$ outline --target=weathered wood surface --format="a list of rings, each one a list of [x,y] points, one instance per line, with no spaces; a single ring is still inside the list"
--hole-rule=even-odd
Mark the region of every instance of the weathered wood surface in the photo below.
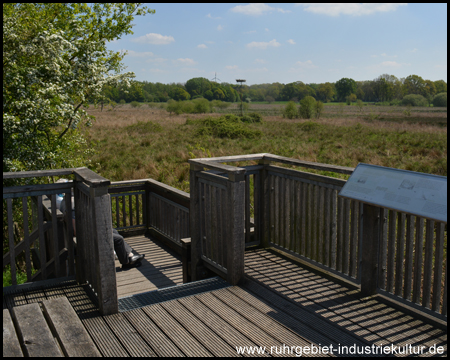
[[[38,303],[33,303],[22,306],[16,307],[12,309],[12,316],[17,326],[17,331],[19,340],[23,348],[25,355],[29,357],[61,357],[62,355],[56,342],[48,326]]]
[[[3,309],[3,357],[23,357],[23,355],[17,335],[8,309]]]
[[[51,297],[66,296],[102,356],[237,356],[236,347],[253,346],[256,352],[244,356],[296,356],[295,350],[300,351],[312,344],[323,351],[327,347],[334,346],[333,356],[349,356],[337,353],[338,348],[357,346],[360,350],[383,345],[424,347],[424,356],[429,356],[428,349],[433,345],[444,348],[443,356],[447,355],[447,332],[384,304],[375,297],[359,298],[357,290],[330,281],[266,250],[254,250],[246,253],[245,261],[246,281],[240,285],[177,299],[113,315],[101,316],[97,307],[93,305],[83,287],[70,283],[61,288],[37,289],[30,295],[26,293],[4,297],[4,307],[14,304],[41,301]]]
[[[61,349],[66,357],[99,357],[100,354],[94,344],[66,297],[59,297],[61,298],[46,300],[42,302],[43,309],[48,323],[53,332],[56,336],[59,342]]]

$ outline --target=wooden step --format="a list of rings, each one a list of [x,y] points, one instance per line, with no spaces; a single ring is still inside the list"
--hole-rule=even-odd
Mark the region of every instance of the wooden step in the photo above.
[[[3,309],[3,356],[54,357],[70,356],[83,357],[97,357],[101,356],[95,345],[66,297],[62,297],[45,301],[41,303],[34,303],[11,308],[11,318],[8,309]]]

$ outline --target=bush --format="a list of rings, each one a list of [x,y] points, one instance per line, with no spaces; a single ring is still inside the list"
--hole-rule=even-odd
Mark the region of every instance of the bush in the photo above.
[[[194,100],[194,112],[197,113],[207,113],[211,112],[210,105],[209,101],[207,99],[203,98],[199,98],[199,99]]]
[[[432,103],[434,107],[447,107],[447,92],[437,94],[434,98]]]
[[[234,115],[228,115],[217,118],[209,117],[204,119],[196,120],[190,120],[185,123],[188,124],[197,124],[199,127],[196,134],[203,135],[208,135],[221,138],[228,138],[232,139],[239,138],[254,138],[261,135],[261,131],[251,129],[246,125],[239,120],[239,118]]]
[[[260,123],[262,122],[262,118],[261,114],[257,113],[249,113],[240,118],[242,122],[253,123]]]
[[[316,122],[310,121],[305,121],[307,122],[300,123],[299,126],[302,131],[309,132],[316,131],[324,127],[320,124]]]
[[[289,101],[286,105],[283,111],[283,117],[285,118],[292,119],[298,117],[298,113],[297,108],[294,101]]]
[[[307,96],[301,100],[300,103],[299,114],[302,118],[307,119],[313,118],[315,109],[316,104],[316,100],[311,96]]]
[[[133,101],[129,104],[134,108],[136,108],[141,106],[141,105],[140,103],[136,101]]]
[[[324,108],[324,104],[320,101],[316,101],[314,109],[315,111],[315,115],[317,119],[319,119],[322,112]]]
[[[183,112],[182,109],[182,102],[180,101],[176,101],[171,99],[167,102],[166,111],[167,111],[171,114],[174,113],[177,115],[181,114]]]
[[[414,94],[409,94],[411,95],[406,95],[402,100],[402,105],[406,105],[405,106],[409,105],[414,106],[428,106],[428,102],[422,95]]]
[[[189,101],[183,101],[182,104],[182,112],[187,114],[194,113],[195,109],[195,106],[193,102]]]

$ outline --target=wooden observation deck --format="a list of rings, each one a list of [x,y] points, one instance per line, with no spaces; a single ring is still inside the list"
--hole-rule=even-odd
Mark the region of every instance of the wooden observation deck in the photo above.
[[[74,176],[74,183],[3,188],[9,224],[13,224],[18,208],[29,220],[20,240],[11,227],[10,252],[3,256],[15,274],[16,257],[29,267],[29,283],[3,288],[3,356],[299,356],[447,356],[446,261],[446,224],[384,209],[380,242],[379,269],[370,280],[361,275],[365,267],[360,260],[365,246],[362,234],[364,207],[356,202],[337,197],[337,192],[346,182],[342,180],[271,165],[275,162],[329,171],[351,173],[353,169],[282,158],[267,153],[247,156],[191,160],[191,196],[150,179],[112,183],[84,169],[51,170],[52,175]],[[123,270],[113,256],[112,241],[107,228],[117,228],[136,252],[147,255],[139,268]],[[73,187],[77,224],[75,244],[70,218],[56,211],[54,194],[64,192],[69,198]],[[376,281],[376,292],[369,295],[361,293],[364,281]],[[257,161],[257,165],[233,167],[220,162]],[[21,173],[22,177],[49,176],[49,173]]]

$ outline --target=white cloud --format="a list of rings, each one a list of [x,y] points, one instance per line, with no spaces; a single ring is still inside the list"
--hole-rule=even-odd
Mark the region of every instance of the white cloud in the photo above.
[[[238,66],[236,65],[234,65],[232,66],[229,65],[224,67],[228,70],[237,70],[238,68]]]
[[[394,61],[385,61],[381,63],[381,66],[386,67],[401,67],[403,64],[398,63]]]
[[[297,4],[304,7],[304,10],[312,13],[326,15],[330,16],[349,15],[355,16],[368,15],[379,12],[388,12],[397,10],[398,7],[408,5],[405,3],[307,3],[303,4]]]
[[[161,63],[159,64],[166,62],[167,60],[168,59],[160,58],[156,58],[152,59],[147,59],[146,62],[149,63]]]
[[[268,62],[267,61],[263,59],[254,59],[256,60],[253,62],[258,63],[264,64]]]
[[[205,49],[208,47],[204,44],[199,44],[197,47],[198,48]]]
[[[161,45],[168,44],[176,40],[171,36],[166,36],[159,34],[154,33],[150,33],[132,40],[131,41],[139,43],[144,43],[156,45]]]
[[[302,69],[308,69],[317,68],[317,66],[313,64],[311,60],[308,60],[304,62],[299,61],[294,64],[298,66]]]
[[[248,48],[252,48],[267,49],[267,47],[277,47],[281,45],[281,44],[276,41],[274,38],[273,40],[272,40],[268,42],[252,42],[248,44],[247,45]]]
[[[259,16],[265,13],[275,11],[285,13],[289,13],[292,11],[288,10],[284,10],[280,8],[274,8],[267,5],[263,3],[251,3],[253,4],[245,5],[238,5],[231,9],[232,12],[239,13],[246,15],[255,16]]]
[[[250,31],[244,32],[244,34],[250,34],[258,32],[255,30],[252,30]]]
[[[218,25],[217,30],[219,31],[223,30],[223,26],[222,25]]]
[[[179,58],[179,59],[172,61],[176,64],[183,65],[189,65],[187,66],[198,64],[193,59],[185,58],[186,59]]]
[[[212,17],[210,13],[205,16],[212,19],[221,19],[221,17]]]
[[[416,48],[413,49],[409,52],[414,53],[418,51],[418,49]]]
[[[127,55],[129,56],[136,57],[151,57],[155,55],[151,52],[138,52],[131,50],[120,50],[123,51],[127,51]]]
[[[294,40],[292,39],[290,39],[286,41],[288,42],[288,43],[293,45],[296,44]]]

